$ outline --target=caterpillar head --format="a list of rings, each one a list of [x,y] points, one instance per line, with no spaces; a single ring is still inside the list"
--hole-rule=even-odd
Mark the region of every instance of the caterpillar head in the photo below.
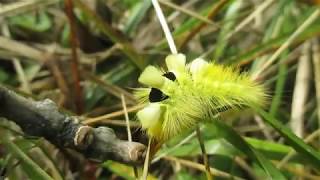
[[[167,72],[153,66],[148,66],[142,73],[139,78],[139,82],[149,87],[147,88],[140,88],[135,93],[140,102],[147,105],[136,114],[141,123],[142,128],[146,130],[149,136],[159,141],[164,141],[180,133],[185,130],[193,127],[202,120],[210,119],[226,107],[239,107],[243,105],[261,104],[265,95],[263,87],[255,84],[247,75],[239,74],[234,68],[226,67],[207,62],[199,58],[186,65],[186,57],[182,54],[175,54],[166,57]]]
[[[141,74],[138,81],[151,88],[139,89],[136,93],[136,95],[142,102],[147,104],[144,109],[141,110],[136,114],[141,123],[143,129],[147,130],[148,135],[160,141],[165,140],[180,132],[184,128],[188,128],[193,123],[193,119],[200,114],[200,108],[191,108],[194,110],[185,110],[189,108],[188,103],[193,102],[193,106],[198,106],[196,97],[186,96],[188,93],[183,89],[190,79],[190,75],[188,72],[186,64],[186,58],[183,54],[167,55],[166,62],[168,71],[165,72],[153,66],[148,66]],[[183,118],[184,123],[179,123],[175,120]],[[184,96],[183,93],[187,93]],[[191,119],[192,123],[189,123]]]

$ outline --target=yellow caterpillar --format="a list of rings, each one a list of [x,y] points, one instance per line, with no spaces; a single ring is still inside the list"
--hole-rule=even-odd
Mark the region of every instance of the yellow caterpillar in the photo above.
[[[136,114],[141,123],[143,129],[146,130],[147,134],[159,142],[163,142],[187,129],[195,127],[198,123],[212,118],[218,113],[226,110],[230,108],[237,108],[245,106],[261,106],[265,103],[266,95],[264,87],[251,80],[249,75],[245,73],[241,74],[234,68],[216,64],[213,62],[209,63],[199,58],[186,65],[186,57],[182,54],[175,54],[166,57],[166,63],[168,70],[164,71],[153,66],[148,66],[142,73],[139,78],[139,82],[149,87],[147,88],[138,88],[135,93],[140,102],[147,105]]]

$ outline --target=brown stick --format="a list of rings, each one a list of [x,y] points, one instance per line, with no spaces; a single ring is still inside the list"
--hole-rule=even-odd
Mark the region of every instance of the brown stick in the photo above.
[[[77,38],[76,31],[75,20],[73,10],[73,4],[72,0],[65,0],[66,11],[69,21],[71,33],[70,35],[70,39],[72,54],[72,58],[71,68],[74,81],[74,86],[76,96],[75,97],[74,102],[76,106],[78,114],[81,114],[83,111],[83,104],[82,89],[80,85],[79,65],[79,59],[78,55],[77,50],[79,43]]]
[[[78,119],[60,112],[59,112],[55,103],[48,99],[41,101],[35,101],[23,97],[0,85],[0,116],[14,122],[20,126],[25,133],[32,136],[43,137],[55,145],[61,148],[68,148],[73,149],[81,153],[87,158],[98,162],[102,162],[109,159],[122,162],[128,164],[142,164],[145,154],[145,146],[139,143],[124,141],[117,138],[112,129],[105,127],[94,128],[78,123]]]

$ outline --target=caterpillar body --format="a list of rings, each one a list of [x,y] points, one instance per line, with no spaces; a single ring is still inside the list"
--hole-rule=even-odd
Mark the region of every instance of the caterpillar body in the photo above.
[[[262,106],[265,102],[266,97],[265,88],[261,85],[251,80],[249,75],[245,73],[240,73],[236,68],[219,65],[213,62],[208,63],[202,59],[198,58],[186,65],[186,57],[182,54],[175,54],[166,57],[166,63],[168,71],[152,66],[148,66],[142,73],[139,78],[139,82],[149,87],[147,88],[140,88],[136,90],[135,94],[140,103],[146,104],[146,106],[136,114],[141,123],[142,129],[146,130],[147,134],[159,142],[163,142],[187,129],[195,127],[199,122],[211,119],[217,114],[230,108],[237,108],[247,106]]]

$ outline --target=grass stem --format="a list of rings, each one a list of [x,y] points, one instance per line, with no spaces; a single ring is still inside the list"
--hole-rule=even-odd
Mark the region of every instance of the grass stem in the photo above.
[[[121,94],[121,97],[122,105],[125,117],[126,125],[127,129],[128,141],[131,142],[132,142],[132,138],[130,126],[130,123],[127,109],[126,104],[125,98],[123,94]],[[133,166],[134,174],[136,179],[138,179],[138,170],[136,166]]]
[[[212,173],[211,175],[210,169],[208,157],[206,152],[204,143],[199,126],[197,126],[196,131],[197,136],[200,146],[202,153],[202,155],[206,171],[207,180],[213,180]]]

